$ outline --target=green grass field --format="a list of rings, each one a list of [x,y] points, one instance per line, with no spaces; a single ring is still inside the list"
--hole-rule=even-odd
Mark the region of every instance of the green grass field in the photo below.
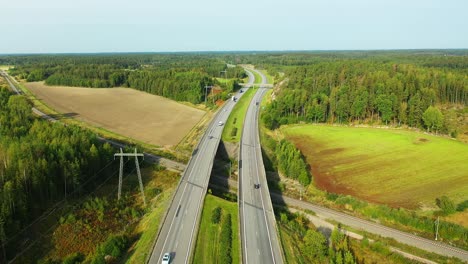
[[[230,213],[232,221],[232,249],[231,253],[232,257],[232,263],[240,263],[240,259],[238,229],[238,210],[237,203],[228,201],[218,197],[208,194],[205,199],[205,203],[203,209],[202,217],[196,245],[194,259],[193,263],[219,263],[217,252],[226,246],[220,244],[219,237],[221,228],[219,224],[213,224],[211,221],[212,212],[214,208],[218,207],[222,208],[222,213]]]
[[[282,128],[285,137],[294,142],[306,157],[308,162],[311,166],[315,185],[320,188],[331,192],[349,194],[369,201],[410,208],[415,208],[425,205],[433,207],[435,198],[446,195],[458,202],[465,200],[468,196],[468,145],[451,139],[411,131],[370,128],[356,128],[315,125],[301,125]]]
[[[254,95],[256,91],[256,89],[251,88],[246,90],[244,95],[240,98],[234,107],[227,121],[226,121],[222,136],[222,140],[228,142],[239,142],[244,121],[246,112],[250,103],[250,102]],[[233,130],[237,129],[237,131],[233,137]]]
[[[254,83],[255,84],[260,84],[262,80],[261,76],[257,72],[252,70],[251,72],[253,73],[255,78]]]
[[[216,80],[222,84],[225,84],[226,82],[236,80],[231,78],[225,79],[227,78],[221,78],[217,77]]]
[[[12,67],[14,66],[8,65],[0,65],[0,70],[5,70],[5,71],[11,68]]]
[[[267,70],[258,70],[261,72],[266,76],[267,80],[268,83],[270,84],[274,84],[274,82],[275,80],[273,76],[269,74]]]

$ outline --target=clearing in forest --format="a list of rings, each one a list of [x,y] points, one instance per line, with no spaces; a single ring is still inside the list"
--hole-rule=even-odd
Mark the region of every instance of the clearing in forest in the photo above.
[[[446,138],[415,132],[394,129],[360,128],[315,125],[301,125],[287,127],[281,129],[287,139],[291,140],[302,151],[311,167],[315,185],[321,189],[334,193],[349,194],[369,201],[410,208],[415,208],[422,205],[429,205],[434,206],[435,199],[444,195],[450,196],[456,203],[468,199],[468,144]]]
[[[206,112],[181,104],[163,97],[153,95],[128,88],[86,88],[76,87],[46,86],[41,82],[25,83],[28,89],[40,100],[66,117],[72,117],[116,133],[150,144],[161,146],[172,146],[178,144],[187,133],[198,123]]]

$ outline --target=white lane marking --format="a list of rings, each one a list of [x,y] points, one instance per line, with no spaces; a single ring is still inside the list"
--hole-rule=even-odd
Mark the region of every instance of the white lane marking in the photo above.
[[[275,257],[272,246],[271,239],[268,222],[266,214],[266,212],[263,197],[263,192],[262,190],[264,186],[263,187],[263,183],[260,187],[260,194],[262,205],[264,216],[265,223],[267,230],[267,234],[268,236],[271,253],[273,263],[276,263],[275,258]],[[255,152],[254,157],[256,168],[260,168],[259,167],[258,165],[257,152]],[[256,171],[257,179],[259,182],[260,178],[258,173],[258,169]],[[256,136],[254,140],[257,141],[258,137],[258,135]],[[254,127],[257,128],[258,122],[257,125]],[[254,142],[258,144],[260,142]],[[256,130],[254,131],[259,131],[257,130]],[[255,144],[254,144],[252,145],[257,145]]]
[[[163,244],[162,250],[160,254],[158,259],[161,259],[162,256],[165,251],[165,247],[168,239],[171,233],[174,222],[176,214],[175,213],[173,217],[166,237]],[[186,178],[187,181],[189,181],[192,174],[195,169],[195,165],[190,164],[186,167],[191,170]],[[177,208],[181,205],[185,194],[186,189],[188,185],[188,182],[185,182],[185,186],[180,198]],[[200,150],[202,150],[206,149],[207,142],[205,139],[205,143],[200,145]],[[193,164],[197,164],[198,166],[198,161],[202,155],[197,155]]]
[[[194,221],[193,220],[193,224],[191,233],[190,237],[189,246],[187,252],[186,258],[185,259],[185,263],[188,263],[188,259],[190,254],[191,244],[192,244],[193,236],[194,231],[197,220]],[[196,218],[197,219],[200,211],[200,207],[202,203],[203,197],[204,199],[204,195],[203,192],[201,196],[200,194],[200,198],[195,220]]]

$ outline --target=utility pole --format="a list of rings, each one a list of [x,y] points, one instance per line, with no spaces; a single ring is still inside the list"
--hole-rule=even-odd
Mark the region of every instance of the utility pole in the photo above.
[[[205,86],[205,105],[206,107],[207,99],[207,90],[213,87],[214,86]]]
[[[137,153],[137,149],[135,147],[135,152],[133,153],[123,153],[122,147],[121,149],[120,147],[120,152],[114,154],[114,160],[116,156],[117,157],[120,157],[119,179],[118,194],[118,200],[120,200],[121,196],[123,170],[123,168],[124,163],[123,162],[123,158],[124,156],[129,157],[135,157],[135,164],[137,172],[139,183],[140,190],[143,198],[144,205],[146,206],[146,201],[142,180],[141,173],[139,165],[138,157],[144,157],[143,153]]]
[[[440,219],[439,221],[439,217],[438,215],[436,222],[436,234],[435,239],[437,242],[438,238],[438,234]]]

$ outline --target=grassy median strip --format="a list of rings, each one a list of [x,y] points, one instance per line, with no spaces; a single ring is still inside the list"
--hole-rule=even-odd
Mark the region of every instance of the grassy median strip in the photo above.
[[[234,107],[227,121],[226,121],[222,136],[222,140],[228,142],[239,142],[241,133],[243,126],[245,115],[251,100],[256,92],[256,89],[249,88],[245,93],[238,101]]]
[[[274,84],[275,79],[274,76],[270,75],[268,71],[266,70],[257,70],[259,71],[265,75],[267,80],[267,83],[272,84]]]
[[[254,75],[255,79],[254,84],[261,84],[262,80],[262,78],[260,74],[256,71],[252,70],[250,70]]]
[[[200,228],[199,230],[193,263],[239,263],[239,239],[237,229],[238,231],[238,210],[237,203],[228,201],[213,195],[208,194],[205,199]]]

